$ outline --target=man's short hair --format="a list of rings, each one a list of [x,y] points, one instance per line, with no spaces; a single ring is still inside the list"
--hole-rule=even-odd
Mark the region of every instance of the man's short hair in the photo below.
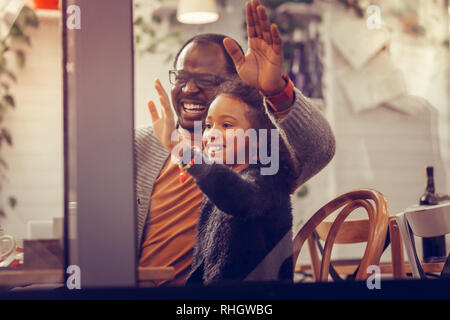
[[[179,56],[183,50],[188,44],[192,42],[202,44],[207,44],[214,43],[218,44],[221,48],[223,52],[226,59],[226,68],[228,75],[233,75],[237,74],[236,68],[232,59],[227,52],[223,44],[223,41],[227,36],[220,34],[207,33],[205,34],[200,34],[193,37],[186,41],[177,53],[174,60],[173,66],[175,69]],[[241,46],[236,42],[238,46],[242,53],[244,52]]]

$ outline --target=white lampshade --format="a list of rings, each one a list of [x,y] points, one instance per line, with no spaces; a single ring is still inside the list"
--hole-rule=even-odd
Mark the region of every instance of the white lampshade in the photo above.
[[[188,24],[201,24],[214,22],[218,20],[219,16],[216,5],[215,0],[179,0],[177,12],[177,18],[180,22]]]

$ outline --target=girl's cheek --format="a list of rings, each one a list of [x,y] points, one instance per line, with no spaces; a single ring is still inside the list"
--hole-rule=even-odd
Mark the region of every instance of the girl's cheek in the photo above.
[[[208,141],[209,137],[210,134],[209,133],[210,130],[209,129],[205,129],[203,133],[202,140],[203,146],[207,146],[206,145]]]

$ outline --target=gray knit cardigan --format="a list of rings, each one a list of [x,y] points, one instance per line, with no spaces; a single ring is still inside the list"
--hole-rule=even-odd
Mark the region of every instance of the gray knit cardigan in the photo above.
[[[288,142],[295,153],[295,158],[300,169],[296,182],[298,187],[316,174],[330,162],[335,152],[335,139],[329,124],[315,105],[297,89],[294,90],[295,100],[286,118],[276,121],[278,125],[283,128]],[[170,153],[162,146],[154,134],[152,126],[136,129],[135,138],[136,180],[137,224],[137,248],[140,256],[141,245],[145,231],[145,223],[148,215],[154,183]],[[266,107],[266,112],[270,113]]]

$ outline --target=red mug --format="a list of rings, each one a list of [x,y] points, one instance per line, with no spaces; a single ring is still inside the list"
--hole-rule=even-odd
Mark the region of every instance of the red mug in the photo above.
[[[35,8],[36,9],[59,10],[59,0],[33,0]]]

